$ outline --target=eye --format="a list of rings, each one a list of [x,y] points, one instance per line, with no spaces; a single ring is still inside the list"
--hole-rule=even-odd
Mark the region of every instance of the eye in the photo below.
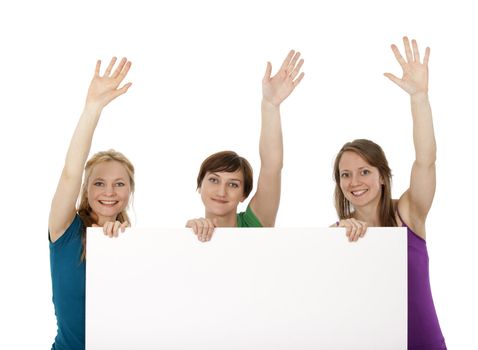
[[[367,175],[371,173],[370,170],[367,169],[363,169],[361,173],[363,175]]]
[[[218,179],[214,177],[210,177],[209,179],[208,177],[208,181],[214,184],[216,184],[220,181]]]
[[[125,185],[125,183],[123,182],[117,182],[116,185],[118,187],[124,187]]]
[[[94,186],[98,186],[99,187],[104,185],[104,183],[100,181],[97,181],[93,183]]]
[[[233,188],[239,188],[239,184],[232,182],[233,183],[229,183],[229,186]]]
[[[343,173],[341,173],[340,176],[342,178],[348,178],[349,176],[349,174],[345,172]]]

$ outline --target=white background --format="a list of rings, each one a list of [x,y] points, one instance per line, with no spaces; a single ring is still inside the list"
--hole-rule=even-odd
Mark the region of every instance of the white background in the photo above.
[[[344,228],[251,228],[224,228],[216,230],[214,240],[206,245],[191,239],[189,229],[128,229],[121,239],[112,241],[97,228],[88,231],[86,305],[86,350],[166,349],[171,350],[314,350],[318,349],[337,350],[405,350],[407,346],[407,236],[406,228],[370,228],[367,239],[359,244],[349,244],[343,237]]]
[[[187,219],[203,215],[202,205],[194,185],[200,161],[217,150],[232,149],[250,160],[257,174],[259,169],[258,142],[260,123],[261,80],[268,60],[272,62],[274,73],[291,47],[304,53],[306,77],[282,107],[285,155],[282,198],[277,227],[326,226],[334,222],[332,168],[334,156],[344,142],[357,138],[370,138],[383,146],[394,173],[394,197],[398,197],[407,187],[413,155],[408,95],[384,77],[383,72],[401,73],[390,49],[392,42],[400,45],[403,34],[417,39],[420,47],[430,46],[430,91],[438,148],[436,197],[427,224],[432,289],[440,323],[450,349],[473,347],[477,311],[476,252],[477,240],[475,223],[476,181],[475,120],[477,116],[476,85],[478,54],[476,12],[472,10],[472,1],[454,1],[452,7],[438,1],[337,1],[333,2],[299,1],[181,1],[161,2],[91,1],[73,2],[48,0],[4,2],[0,5],[1,65],[0,85],[1,221],[3,228],[0,259],[1,276],[0,301],[2,332],[0,348],[49,348],[56,331],[51,294],[47,232],[48,211],[72,133],[82,109],[97,58],[107,62],[112,55],[126,56],[134,63],[127,80],[134,82],[130,90],[105,109],[94,139],[92,152],[114,147],[127,155],[136,165],[135,225],[141,227],[182,227]]]

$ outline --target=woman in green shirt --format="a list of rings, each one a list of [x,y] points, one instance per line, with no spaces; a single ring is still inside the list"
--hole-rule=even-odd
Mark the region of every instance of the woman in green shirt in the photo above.
[[[281,188],[281,172],[283,164],[283,154],[282,135],[280,115],[280,104],[288,97],[303,78],[304,72],[300,73],[304,60],[300,59],[300,53],[291,50],[276,75],[271,76],[272,67],[269,61],[262,83],[263,98],[261,105],[262,122],[259,149],[261,161],[261,167],[258,180],[257,190],[250,202],[245,212],[237,214],[237,206],[246,199],[252,190],[253,184],[252,168],[247,160],[231,151],[218,152],[205,159],[201,166],[197,180],[197,187],[205,207],[205,217],[190,220],[186,223],[186,227],[191,227],[199,240],[204,242],[210,240],[215,227],[270,227],[274,226],[279,205]]]

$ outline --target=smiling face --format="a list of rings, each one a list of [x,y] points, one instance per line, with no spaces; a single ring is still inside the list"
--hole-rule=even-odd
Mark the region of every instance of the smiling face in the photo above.
[[[102,225],[107,221],[115,221],[118,214],[124,210],[128,204],[131,192],[131,188],[128,173],[123,165],[117,161],[105,161],[94,166],[88,180],[87,193],[88,201],[98,225]]]
[[[211,216],[218,216],[223,217],[231,215],[236,215],[238,204],[245,200],[244,191],[244,176],[241,170],[233,172],[207,172],[203,179],[199,191],[206,210],[206,217]]]
[[[382,189],[383,181],[378,168],[371,166],[365,159],[355,152],[351,151],[347,151],[343,153],[339,163],[340,187],[346,199],[356,208],[358,208],[370,205],[378,206],[382,193]]]

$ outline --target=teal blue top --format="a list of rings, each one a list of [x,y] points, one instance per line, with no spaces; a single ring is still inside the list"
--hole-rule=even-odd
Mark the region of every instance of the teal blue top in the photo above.
[[[237,227],[263,227],[261,223],[254,213],[250,207],[251,206],[248,206],[245,212],[238,213],[237,216]]]
[[[85,261],[81,261],[82,247],[81,238],[81,234],[83,227],[83,222],[77,214],[73,221],[62,236],[54,242],[49,244],[50,250],[50,261],[54,309],[57,320],[57,333],[54,344],[52,346],[52,350],[85,350],[85,293],[86,265]]]

